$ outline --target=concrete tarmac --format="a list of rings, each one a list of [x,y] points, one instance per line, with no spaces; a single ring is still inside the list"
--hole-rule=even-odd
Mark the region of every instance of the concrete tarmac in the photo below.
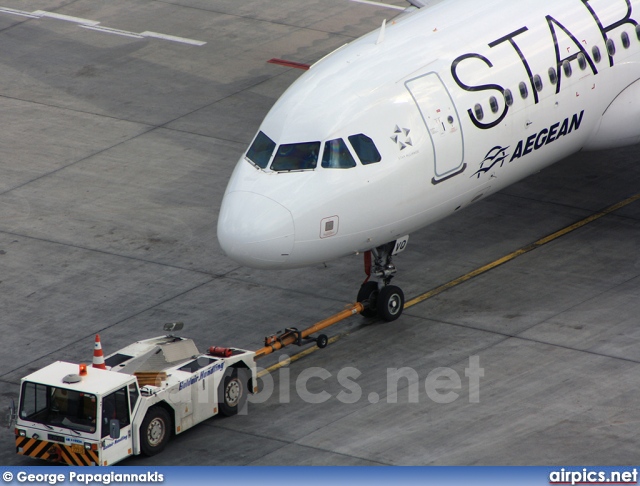
[[[185,321],[183,335],[193,337],[201,350],[213,344],[258,349],[264,336],[288,326],[304,327],[337,312],[354,299],[363,277],[361,258],[355,256],[299,271],[265,272],[240,267],[223,255],[216,241],[216,219],[229,174],[271,105],[302,72],[265,62],[275,57],[309,64],[396,15],[397,11],[344,0],[170,0],[166,1],[6,0],[0,6],[0,343],[0,406],[17,398],[19,378],[56,360],[91,361],[94,334],[100,333],[106,354],[135,341],[159,335],[164,322]],[[273,393],[250,405],[247,416],[214,418],[176,437],[160,456],[127,458],[125,465],[269,465],[626,464],[637,463],[640,373],[640,204],[636,202],[514,260],[410,308],[393,324],[356,317],[330,331],[339,341],[272,374]],[[409,299],[456,278],[640,191],[636,148],[578,154],[412,236],[409,247],[396,261],[399,273],[395,280]],[[37,465],[39,461],[15,455],[13,431],[0,432],[0,464]]]

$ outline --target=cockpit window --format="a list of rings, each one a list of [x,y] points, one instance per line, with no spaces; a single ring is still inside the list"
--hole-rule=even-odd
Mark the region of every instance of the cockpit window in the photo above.
[[[320,142],[304,142],[306,143],[285,144],[278,147],[276,154],[271,166],[272,171],[286,171],[307,170],[316,168],[319,154]]]
[[[249,160],[257,166],[263,169],[266,168],[276,146],[276,144],[267,136],[261,131],[260,131],[249,149],[246,156]]]
[[[321,164],[323,168],[351,168],[356,166],[356,163],[353,157],[349,151],[343,139],[336,139],[325,142],[325,145]]]
[[[363,134],[350,135],[348,138],[356,153],[360,159],[361,163],[365,165],[381,161],[382,158],[375,145],[372,139]]]

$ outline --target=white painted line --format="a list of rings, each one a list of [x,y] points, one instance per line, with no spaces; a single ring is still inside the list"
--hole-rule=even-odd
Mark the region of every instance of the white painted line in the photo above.
[[[15,15],[17,15],[30,18],[40,18],[40,17],[29,12],[18,10],[2,7],[0,7],[0,12]]]
[[[368,0],[350,0],[353,2],[371,5],[372,6],[387,8],[395,10],[404,11],[405,9],[404,7],[392,5],[384,3]]]
[[[55,19],[73,22],[83,25],[95,26],[101,23],[99,22],[90,20],[71,16],[39,10],[31,13],[39,17],[55,18]]]
[[[197,46],[202,46],[206,44],[206,42],[197,40],[180,37],[164,34],[149,31],[145,31],[140,34],[141,36],[161,39],[176,42]]]
[[[118,35],[134,38],[141,39],[144,37],[137,33],[126,31],[99,26],[81,25],[79,26],[91,30],[108,33]]]
[[[82,18],[40,10],[32,12],[28,12],[4,7],[0,7],[0,13],[4,13],[38,19],[45,18],[49,18],[72,22],[77,24],[81,27],[92,30],[139,39],[147,38],[154,38],[196,46],[203,46],[207,42],[149,31],[139,33],[99,26],[100,22]],[[352,0],[355,1],[365,1],[363,0]]]

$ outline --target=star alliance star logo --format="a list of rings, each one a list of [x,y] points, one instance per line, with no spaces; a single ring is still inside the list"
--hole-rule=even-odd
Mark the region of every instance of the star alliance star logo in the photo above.
[[[407,128],[400,128],[397,124],[394,131],[394,135],[390,137],[393,142],[398,145],[401,151],[405,149],[408,146],[413,146],[412,140],[409,136],[411,130]]]

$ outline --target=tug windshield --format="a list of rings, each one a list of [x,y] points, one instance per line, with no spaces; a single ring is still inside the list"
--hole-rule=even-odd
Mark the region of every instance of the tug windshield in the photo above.
[[[48,426],[55,426],[95,434],[96,428],[97,403],[95,395],[36,383],[25,382],[22,390],[19,413],[21,419],[38,423]]]

